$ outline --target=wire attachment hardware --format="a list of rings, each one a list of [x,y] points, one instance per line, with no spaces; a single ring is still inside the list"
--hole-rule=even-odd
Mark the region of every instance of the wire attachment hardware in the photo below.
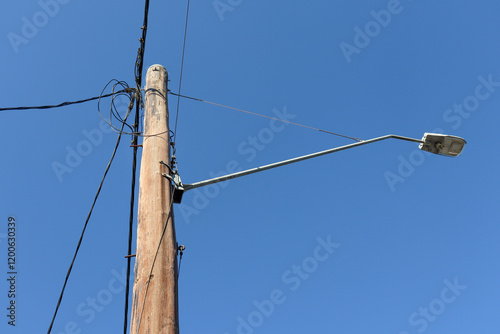
[[[181,266],[183,255],[183,253],[186,248],[184,245],[179,245],[181,246],[178,246],[177,250],[179,254],[179,261],[177,275],[177,279],[179,278]]]
[[[167,163],[163,161],[159,161],[159,163],[165,166],[169,169],[170,173],[171,174],[163,173],[162,172],[162,176],[170,180],[173,184],[173,203],[180,204],[182,200],[183,194],[185,190],[180,177],[177,170],[173,170]]]

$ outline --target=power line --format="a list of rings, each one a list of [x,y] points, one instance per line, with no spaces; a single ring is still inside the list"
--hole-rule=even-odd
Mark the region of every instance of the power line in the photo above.
[[[131,190],[130,212],[129,221],[128,252],[128,255],[131,255],[132,244],[133,226],[134,213],[135,191],[136,168],[137,162],[137,144],[139,133],[140,110],[142,103],[142,93],[141,89],[142,83],[142,79],[143,65],[148,24],[149,6],[149,0],[146,0],[145,4],[143,26],[141,27],[142,31],[142,36],[140,39],[140,46],[136,60],[135,75],[135,79],[137,87],[137,95],[135,120],[132,131],[133,133],[133,138],[132,142],[133,150],[132,175]],[[128,316],[130,281],[131,257],[128,257],[127,262],[127,273],[125,295],[124,322],[124,334],[127,334],[128,322]],[[123,125],[121,130],[123,131]]]
[[[180,71],[178,95],[177,102],[176,113],[176,117],[174,131],[174,144],[176,139],[179,110],[180,100],[180,95],[182,82],[183,70],[184,62],[185,50],[187,33],[188,23],[190,4],[190,0],[188,0],[187,3],[186,15],[184,33],[183,45],[181,61],[181,66]]]
[[[116,153],[121,139],[121,133],[119,133],[116,144],[101,181],[95,196],[87,217],[82,231],[72,260],[69,267],[56,307],[54,314],[47,333],[50,334],[59,308],[63,297],[68,280],[70,275],[79,250],[87,227],[89,221],[98,198],[104,182],[108,172],[114,159]],[[127,114],[124,119],[126,120],[132,109],[134,104],[135,99],[133,98],[130,102]],[[122,124],[122,130],[125,125],[125,121]]]
[[[350,139],[359,142],[363,141],[362,139],[348,136],[313,127],[297,123],[292,122],[285,120],[269,116],[260,114],[253,112],[241,109],[220,104],[213,102],[208,101],[201,99],[174,93],[170,91],[168,93],[172,95],[189,99],[217,106],[233,110],[238,111],[256,116],[274,120],[289,124],[298,126],[309,129],[314,130],[333,135]]]
[[[100,116],[111,128],[114,132],[119,133],[125,134],[136,135],[136,132],[134,132],[133,127],[127,124],[120,115],[115,104],[115,98],[121,96],[126,95],[131,100],[133,94],[129,93],[127,94],[121,93],[119,94],[115,94],[112,99],[109,118],[109,122],[102,114],[100,106],[101,101],[100,97],[98,100],[97,107],[98,112]],[[110,84],[113,83],[112,89],[113,93],[117,86],[124,88],[120,91],[126,90],[125,91],[135,92],[136,104],[140,106],[140,91],[133,88],[129,88],[128,84],[123,81],[119,81],[115,79],[111,79],[105,86],[102,91],[101,94],[105,91]],[[132,130],[132,132],[124,132],[123,127],[120,129],[112,125],[112,121],[113,117],[121,123],[125,123],[128,128]],[[136,113],[138,112],[136,109]]]
[[[132,144],[133,150],[132,172],[131,189],[130,209],[129,222],[128,249],[127,254],[131,256],[132,248],[133,224],[134,218],[135,192],[136,177],[137,157],[138,145],[137,147],[138,136],[137,134],[133,136]],[[128,316],[129,296],[130,284],[131,258],[130,256],[127,259],[127,266],[125,295],[124,326],[124,334],[127,334],[128,322]],[[138,134],[139,128],[139,116],[140,102],[136,101],[136,108],[135,121],[133,127],[133,132]]]
[[[145,3],[144,16],[142,30],[142,37],[139,39],[140,43],[140,47],[138,50],[138,54],[136,59],[135,68],[135,78],[137,89],[141,90],[142,81],[142,77],[144,58],[145,48],[147,33],[148,24],[149,6],[149,0],[146,0]]]
[[[108,94],[104,95],[100,95],[95,97],[90,98],[76,101],[69,102],[65,102],[55,105],[32,106],[14,107],[0,108],[0,111],[9,111],[22,110],[45,109],[49,109],[58,108],[75,104],[78,104],[95,100],[112,96],[119,94],[123,94],[125,93],[129,94],[135,91],[131,88],[125,88],[125,89]]]

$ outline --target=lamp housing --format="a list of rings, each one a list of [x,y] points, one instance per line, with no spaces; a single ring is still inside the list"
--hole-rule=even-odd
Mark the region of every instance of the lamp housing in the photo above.
[[[446,156],[455,157],[460,155],[466,143],[466,142],[463,138],[455,136],[439,134],[431,133],[425,133],[422,139],[423,142],[418,146],[422,150],[436,154]]]

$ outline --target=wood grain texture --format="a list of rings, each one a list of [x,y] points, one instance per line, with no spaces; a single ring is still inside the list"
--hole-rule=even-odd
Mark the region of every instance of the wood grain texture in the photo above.
[[[168,118],[167,89],[168,73],[162,65],[153,65],[148,70],[146,78],[144,127],[144,135],[140,175],[140,182],[138,212],[137,245],[131,323],[131,333],[170,334],[178,334],[177,261],[177,246],[173,215],[170,202],[171,198],[170,181],[162,177],[162,173],[168,173],[167,167],[160,164],[160,159],[170,164],[170,152]],[[157,249],[158,251],[151,276],[150,273]],[[167,225],[164,235],[163,232],[167,221]]]

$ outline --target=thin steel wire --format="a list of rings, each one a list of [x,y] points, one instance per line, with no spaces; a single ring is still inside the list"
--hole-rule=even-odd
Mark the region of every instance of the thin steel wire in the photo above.
[[[174,131],[174,138],[173,142],[176,143],[177,128],[179,113],[180,99],[180,95],[182,82],[183,70],[184,62],[185,50],[187,33],[189,14],[190,4],[190,0],[188,0],[187,3],[186,15],[184,33],[183,45],[181,61],[180,73],[178,93],[179,95],[177,99],[176,115]]]
[[[253,112],[233,107],[213,102],[208,101],[201,99],[183,95],[174,93],[169,90],[169,94],[201,102],[237,111],[249,114],[256,116],[274,120],[293,125],[321,132],[333,135],[350,139],[359,142],[363,141],[362,139],[341,134],[332,132],[325,130],[309,126],[281,119],[265,115],[260,114]]]

